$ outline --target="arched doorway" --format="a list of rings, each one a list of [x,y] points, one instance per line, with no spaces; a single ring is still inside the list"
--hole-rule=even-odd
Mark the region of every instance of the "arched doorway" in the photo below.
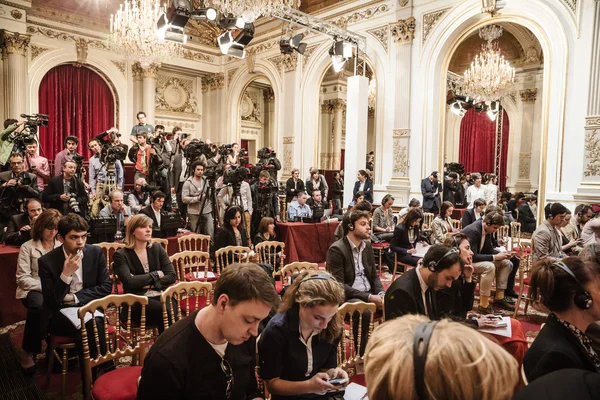
[[[106,81],[95,71],[87,67],[70,64],[62,64],[51,69],[43,78],[39,87],[39,113],[49,115],[49,127],[40,130],[40,145],[44,155],[50,159],[64,148],[63,141],[66,136],[75,136],[80,140],[78,151],[87,159],[92,155],[86,145],[90,139],[107,130],[115,125],[115,100],[114,95]]]

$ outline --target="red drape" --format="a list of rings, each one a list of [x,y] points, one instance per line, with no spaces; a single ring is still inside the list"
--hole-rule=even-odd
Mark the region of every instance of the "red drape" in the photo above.
[[[49,127],[39,129],[40,142],[44,157],[51,159],[64,148],[63,141],[65,137],[71,135],[79,138],[79,145],[77,151],[88,159],[91,154],[87,147],[87,142],[93,137],[114,126],[114,98],[108,85],[96,72],[84,67],[76,67],[72,65],[60,65],[50,70],[42,80],[39,90],[39,113],[49,114]]]
[[[491,121],[485,112],[477,113],[474,108],[470,108],[466,113],[461,122],[460,132],[459,153],[459,163],[463,164],[465,168],[465,172],[473,172],[494,173],[496,121]],[[506,170],[509,130],[509,122],[507,113],[503,112],[502,140],[502,146],[500,168],[500,172],[498,182],[499,189],[502,190],[506,187]]]

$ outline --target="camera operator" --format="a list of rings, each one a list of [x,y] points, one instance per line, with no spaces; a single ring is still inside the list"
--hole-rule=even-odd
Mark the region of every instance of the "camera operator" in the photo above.
[[[128,145],[122,143],[120,139],[122,135],[121,135],[116,127],[113,127],[95,137],[98,139],[101,146],[102,147],[109,145],[112,145],[112,151],[116,154],[116,158],[117,158],[123,163],[128,153]]]
[[[175,195],[180,213],[183,220],[186,220],[187,214],[187,205],[182,202],[182,191],[183,185],[187,178],[187,169],[188,163],[184,153],[186,147],[190,142],[189,138],[181,141],[180,147],[181,151],[174,156],[170,171],[171,195]]]
[[[266,170],[269,172],[271,179],[276,183],[278,178],[277,175],[278,171],[281,170],[281,163],[276,156],[276,154],[272,148],[264,147],[257,152],[258,161],[256,167],[261,167],[261,170]]]
[[[77,165],[73,160],[67,160],[64,165],[62,174],[51,179],[46,188],[41,194],[42,202],[49,203],[49,207],[56,209],[65,215],[71,212],[78,214],[83,217],[87,215],[88,195],[83,182],[75,176]]]
[[[50,175],[49,166],[47,158],[38,155],[38,142],[33,138],[25,141],[26,151],[24,162],[24,169],[36,175],[37,185],[38,189],[40,192],[44,190],[45,182],[49,180],[51,176]]]
[[[123,168],[120,159],[109,157],[106,155],[111,144],[104,144],[109,147],[104,148],[98,138],[94,138],[89,141],[88,144],[89,149],[95,153],[89,160],[89,184],[91,188],[92,196],[91,194],[92,200],[96,198],[97,191],[101,191],[104,192],[104,185],[109,183],[107,179],[110,171],[114,171],[116,190],[122,190],[124,178]]]
[[[161,165],[154,170],[154,181],[161,191],[166,194],[166,197],[164,207],[165,211],[170,211],[172,207],[171,187],[170,176],[171,155],[172,149],[171,144],[166,140],[166,136],[164,126],[160,125],[156,125],[154,135],[151,141],[151,145],[156,152],[161,161]]]
[[[323,217],[325,209],[329,209],[329,203],[322,199],[321,190],[315,189],[312,193],[311,197],[307,202],[308,206],[312,209],[312,216],[315,220],[319,220]]]
[[[23,204],[24,212],[12,216],[9,221],[7,227],[4,239],[4,241],[7,245],[20,246],[27,241],[31,239],[30,235],[32,226],[34,222],[43,210],[40,200],[36,198],[28,198]]]
[[[64,140],[65,149],[58,153],[55,158],[54,167],[54,177],[58,176],[62,174],[63,170],[64,163],[68,160],[75,161],[77,169],[82,160],[78,161],[81,156],[76,151],[78,146],[79,140],[76,136],[67,136]]]
[[[213,238],[214,234],[213,204],[211,199],[207,196],[209,187],[208,181],[204,176],[204,165],[200,160],[196,160],[190,166],[190,170],[193,171],[193,176],[191,176],[184,182],[182,190],[182,199],[183,203],[187,204],[187,212],[190,222],[190,227],[193,232],[205,234]]]
[[[144,178],[140,178],[135,181],[134,187],[128,195],[127,202],[131,210],[132,214],[137,214],[144,207],[150,204],[150,191],[146,190],[148,186]]]
[[[117,220],[117,231],[115,237],[124,237],[125,228],[128,224],[131,211],[129,207],[125,205],[124,200],[124,193],[120,190],[113,190],[109,195],[110,204],[101,210],[99,214],[100,217],[112,217],[114,216]]]
[[[162,165],[162,161],[153,147],[147,143],[147,137],[145,132],[140,131],[136,133],[136,137],[137,143],[133,145],[129,151],[128,156],[131,162],[135,164],[135,170],[134,179],[144,178],[144,179],[151,184],[155,184],[152,179],[153,173],[156,170]]]
[[[234,195],[234,188],[230,185],[222,187],[219,192],[217,200],[219,205],[219,217],[222,223],[223,221],[223,217],[226,209],[234,205],[239,207],[243,211],[242,216],[243,220],[243,224],[246,229],[248,238],[250,238],[250,229],[251,218],[253,211],[252,193],[249,183],[242,179],[239,189],[239,197]]]
[[[188,139],[189,134],[182,132],[182,128],[178,126],[175,126],[172,131],[172,135],[169,141],[171,148],[171,153],[173,157],[179,154],[183,154],[184,148],[185,147],[183,144],[184,140]]]
[[[21,119],[17,121],[16,119],[8,119],[4,121],[4,130],[0,134],[0,166],[7,172],[10,168],[9,157],[14,151],[15,144],[14,139],[24,130],[26,119]]]
[[[280,217],[278,193],[277,194],[278,187],[276,183],[272,180],[269,172],[265,170],[260,172],[258,181],[253,186],[253,199],[254,211],[252,215],[252,235],[256,233],[261,219],[264,217],[270,217],[275,219],[280,223]]]

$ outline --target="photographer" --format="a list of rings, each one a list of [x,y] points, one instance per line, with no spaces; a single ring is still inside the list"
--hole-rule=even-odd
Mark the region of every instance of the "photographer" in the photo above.
[[[152,180],[153,172],[162,165],[162,161],[153,147],[147,143],[146,133],[140,131],[136,133],[137,143],[130,148],[128,155],[130,161],[135,164],[135,170],[134,179],[143,178],[152,185],[155,182]]]
[[[281,170],[281,162],[277,159],[276,154],[272,148],[264,147],[257,152],[258,161],[256,168],[257,167],[262,167],[259,169],[268,171],[272,180],[276,183],[278,178],[277,175],[278,171]]]
[[[15,119],[8,119],[4,121],[4,130],[0,134],[0,167],[3,167],[5,171],[10,169],[9,157],[13,152],[15,146],[14,139],[22,132],[25,127],[26,119],[21,119],[18,121]]]
[[[146,189],[148,186],[144,178],[140,178],[135,181],[134,187],[127,197],[127,202],[131,210],[132,214],[137,214],[144,207],[150,204],[150,191]]]
[[[186,147],[190,142],[190,140],[186,139],[181,141],[181,151],[173,157],[173,162],[170,169],[171,195],[176,195],[177,204],[182,218],[185,220],[187,216],[187,206],[183,203],[181,198],[183,185],[187,177],[187,167],[188,165],[186,157],[184,155],[184,151]]]
[[[74,161],[67,160],[63,167],[63,174],[53,177],[41,195],[42,201],[48,203],[50,208],[58,209],[64,216],[72,212],[78,214],[83,217],[87,214],[88,196],[83,182],[75,176],[77,165]]]
[[[21,204],[28,198],[38,198],[39,194],[35,175],[23,171],[24,162],[23,157],[20,153],[13,153],[9,159],[11,170],[0,173],[0,237],[4,232],[4,227],[13,215],[19,213]]]
[[[96,198],[97,190],[104,192],[104,183],[108,183],[107,179],[110,173],[115,175],[116,190],[122,190],[124,177],[121,161],[111,154],[109,157],[108,153],[112,150],[109,149],[111,145],[105,145],[107,148],[102,147],[98,138],[94,138],[88,142],[89,149],[96,153],[89,159],[89,184],[91,188],[92,195],[92,199]]]
[[[69,160],[76,162],[76,170],[79,169],[82,159],[80,160],[82,156],[77,153],[77,149],[79,141],[78,137],[72,136],[67,136],[64,141],[65,149],[58,153],[55,158],[54,167],[54,177],[61,175],[63,171],[63,167],[66,161]]]
[[[209,185],[206,178],[203,176],[205,167],[200,160],[192,162],[190,168],[193,172],[193,176],[189,177],[183,185],[182,192],[182,199],[183,203],[187,204],[187,211],[190,221],[191,231],[208,235],[212,238],[214,235],[213,204],[211,199],[207,196]],[[199,223],[203,227],[199,228]]]
[[[259,175],[259,180],[252,186],[254,211],[252,217],[252,233],[256,233],[261,219],[264,217],[270,217],[275,219],[280,222],[279,200],[277,192],[278,188],[276,183],[270,179],[271,177],[268,171],[262,170]]]
[[[311,209],[313,218],[318,221],[322,218],[324,214],[324,210],[330,208],[328,202],[322,199],[321,191],[317,189],[312,192],[312,197],[306,202]]]
[[[167,195],[164,207],[165,211],[170,211],[172,207],[171,192],[170,171],[172,147],[166,139],[165,128],[161,125],[156,125],[154,135],[150,142],[151,146],[155,150],[157,155],[161,159],[161,164],[154,171],[153,179],[157,186],[159,186],[161,191]]]
[[[44,189],[45,182],[50,179],[50,175],[49,166],[47,158],[38,155],[38,142],[32,137],[25,141],[26,149],[24,169],[36,175],[37,185],[39,192],[43,191]]]
[[[9,220],[4,239],[4,241],[7,245],[20,246],[27,241],[31,239],[30,235],[33,223],[42,212],[43,210],[39,199],[35,198],[29,198],[23,203],[24,212],[12,216]]]

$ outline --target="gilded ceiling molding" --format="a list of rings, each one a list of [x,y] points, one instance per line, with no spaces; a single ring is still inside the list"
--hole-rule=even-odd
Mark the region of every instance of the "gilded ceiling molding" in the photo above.
[[[15,19],[19,20],[21,19],[23,15],[21,11],[17,9],[13,9],[11,12],[11,16]]]
[[[422,26],[422,43],[425,43],[429,35],[438,21],[442,18],[444,14],[450,10],[450,7],[447,8],[428,13],[423,15]]]
[[[391,8],[388,4],[384,4],[358,11],[346,16],[343,16],[334,21],[335,24],[341,27],[345,27],[349,25],[381,15],[388,12]]]
[[[0,33],[0,46],[2,50],[2,55],[5,59],[9,54],[14,54],[22,56],[26,56],[28,47],[29,47],[31,37],[29,35],[25,35],[18,33],[13,33],[3,29]]]
[[[124,61],[111,60],[111,61],[119,70],[125,77],[126,75],[126,66],[128,64]]]
[[[89,40],[82,38],[77,38],[75,42],[77,58],[77,64],[82,65],[86,64],[87,62],[88,48]]]
[[[225,82],[225,78],[224,73],[217,73],[202,77],[202,92],[204,93],[208,91],[212,91],[224,88]]]
[[[389,25],[386,25],[381,27],[372,29],[367,31],[367,33],[371,34],[373,36],[382,44],[387,54],[388,50],[389,42],[389,37],[390,29]]]
[[[53,39],[76,42],[83,37],[79,35],[70,35],[64,32],[55,31],[51,29],[38,26],[27,26],[27,33],[31,35],[40,34],[48,38]],[[88,40],[88,46],[94,48],[102,50],[110,50],[105,42],[98,40]]]
[[[414,17],[410,17],[403,20],[399,20],[395,23],[391,25],[391,33],[395,43],[404,44],[409,44],[413,43],[416,26],[416,21]]]
[[[239,69],[237,68],[232,68],[234,69],[230,69],[227,73],[227,85],[229,86],[231,82],[233,77],[237,71]]]
[[[522,90],[519,92],[521,99],[522,103],[535,103],[537,96],[537,88],[532,88],[534,89],[530,89]]]
[[[138,80],[142,80],[143,68],[140,62],[135,62],[132,66],[132,73],[133,79],[134,81]]]
[[[205,54],[201,52],[188,49],[184,49],[182,52],[181,56],[185,59],[195,61],[202,61],[212,63],[216,62],[215,61],[215,57],[210,55]]]
[[[49,48],[41,47],[31,44],[33,45],[30,45],[31,62],[32,62],[42,54],[47,51],[50,50]]]

